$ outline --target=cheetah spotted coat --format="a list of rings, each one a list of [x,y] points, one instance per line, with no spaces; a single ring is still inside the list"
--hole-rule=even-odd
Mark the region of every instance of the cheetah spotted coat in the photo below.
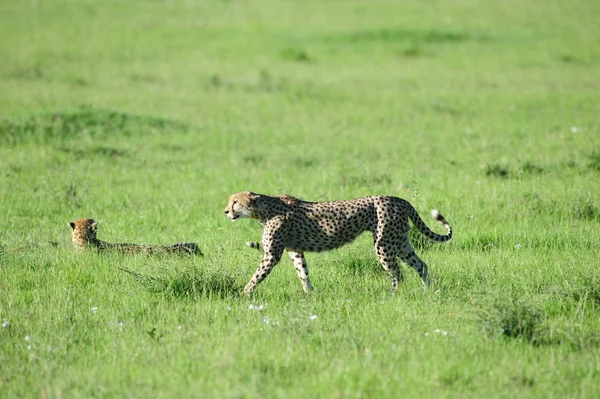
[[[72,241],[75,249],[80,250],[90,247],[95,248],[100,251],[108,250],[119,251],[125,253],[164,254],[190,254],[203,255],[196,243],[191,242],[179,243],[169,246],[142,245],[138,244],[118,244],[105,242],[97,238],[97,223],[93,219],[85,218],[81,218],[73,222],[68,223],[72,229]]]
[[[231,195],[224,213],[233,221],[243,218],[253,218],[265,225],[262,240],[263,260],[244,290],[244,294],[250,294],[261,281],[265,279],[279,261],[285,248],[293,261],[304,290],[308,291],[314,289],[310,281],[304,252],[316,252],[334,249],[351,242],[364,231],[370,231],[373,235],[375,252],[385,271],[389,273],[392,291],[396,290],[401,280],[401,274],[396,258],[399,257],[417,271],[424,283],[429,283],[428,267],[415,253],[409,241],[409,218],[420,232],[433,241],[446,242],[452,238],[452,228],[439,212],[433,210],[431,215],[447,229],[447,235],[436,234],[427,227],[411,204],[403,199],[390,196],[372,196],[343,201],[319,202],[310,202],[301,200],[288,195],[272,196],[257,194],[247,191]],[[250,243],[254,248],[258,245]]]

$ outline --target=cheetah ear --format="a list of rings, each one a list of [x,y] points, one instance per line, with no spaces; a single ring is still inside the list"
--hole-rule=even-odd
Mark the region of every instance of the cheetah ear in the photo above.
[[[97,222],[93,222],[91,225],[91,227],[93,231],[97,231],[98,224]]]
[[[248,205],[251,206],[255,206],[256,201],[260,198],[260,195],[256,194],[252,192],[248,192],[247,196],[248,198]]]
[[[70,222],[69,224],[72,229],[74,230],[75,228],[75,223],[74,222]]]

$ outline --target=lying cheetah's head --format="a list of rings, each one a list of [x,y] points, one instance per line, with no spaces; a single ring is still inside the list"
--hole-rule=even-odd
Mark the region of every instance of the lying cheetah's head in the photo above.
[[[81,218],[76,221],[68,223],[72,229],[72,242],[76,249],[83,249],[91,243],[95,243],[97,240],[96,236],[97,232],[97,223],[92,219],[85,218]]]
[[[250,191],[246,191],[231,195],[228,200],[228,204],[224,211],[227,216],[233,221],[243,218],[259,218],[259,215],[255,207],[258,195]]]

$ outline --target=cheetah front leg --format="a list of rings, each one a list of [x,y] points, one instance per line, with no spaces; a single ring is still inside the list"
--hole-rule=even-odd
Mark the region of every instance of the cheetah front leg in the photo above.
[[[259,283],[267,277],[280,260],[282,256],[284,248],[284,242],[283,229],[271,226],[267,224],[264,231],[262,240],[263,254],[263,259],[261,263],[250,280],[245,287],[242,294],[246,295],[250,295]]]
[[[269,254],[265,253],[263,260],[251,279],[247,284],[244,289],[242,293],[245,295],[249,295],[253,292],[257,285],[265,279],[276,265],[281,258],[281,252],[279,255],[273,254]]]
[[[309,274],[306,260],[304,254],[301,252],[292,251],[288,251],[288,254],[292,260],[293,264],[302,283],[303,290],[306,292],[312,291],[314,288],[309,279]]]

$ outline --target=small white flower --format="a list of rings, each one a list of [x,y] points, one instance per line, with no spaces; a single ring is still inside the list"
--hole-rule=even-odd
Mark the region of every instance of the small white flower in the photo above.
[[[448,332],[446,331],[442,331],[442,335],[445,336],[447,336]]]
[[[315,320],[319,317],[316,315],[312,315],[308,318],[311,320]]]
[[[120,321],[119,323],[118,321],[118,325],[122,327],[126,324],[125,323],[124,321]]]
[[[440,289],[438,289],[434,292],[436,293],[440,293],[441,292]]]
[[[580,128],[576,126],[572,126],[571,128],[571,132],[574,133],[576,133],[580,131]]]
[[[31,339],[31,337],[30,336],[26,336],[23,338],[27,341],[30,341]]]
[[[440,329],[436,329],[432,332],[436,333],[440,333],[442,331]]]
[[[27,350],[31,350],[32,349],[32,345],[28,345],[27,348]]]
[[[425,332],[424,334],[425,336],[429,336],[429,332]]]
[[[91,308],[91,311],[95,313],[95,312],[99,309],[95,306]]]
[[[178,330],[181,330],[182,328],[181,324],[180,326],[179,324],[177,327]]]
[[[261,311],[265,309],[266,305],[266,304],[257,305],[251,304],[248,307],[248,309],[253,310]]]
[[[518,243],[514,245],[515,250],[516,249],[520,249],[522,246],[522,245]]]
[[[227,306],[227,310],[231,310],[233,309],[229,306]]]
[[[265,324],[269,324],[270,322],[270,321],[269,317],[265,317],[263,320],[263,321]]]
[[[10,322],[6,319],[4,319],[2,325],[4,327],[8,327],[10,326]]]

